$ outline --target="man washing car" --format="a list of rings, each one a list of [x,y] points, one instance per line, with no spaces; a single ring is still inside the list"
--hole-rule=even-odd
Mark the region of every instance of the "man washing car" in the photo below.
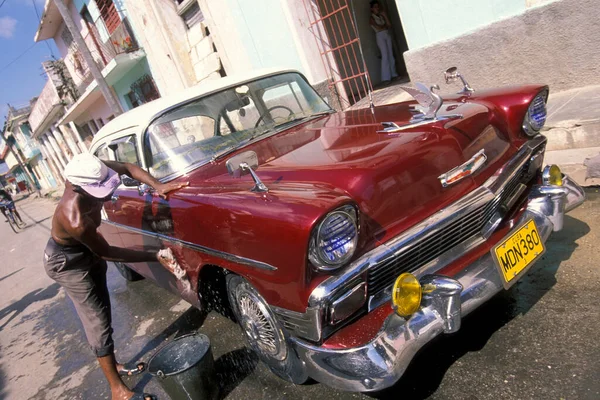
[[[112,334],[110,300],[106,281],[107,261],[130,262],[146,262],[157,261],[172,271],[174,261],[161,256],[156,250],[138,251],[111,246],[97,230],[101,222],[101,210],[104,202],[108,200],[121,183],[120,175],[127,175],[154,188],[163,199],[169,193],[188,185],[179,183],[162,184],[136,165],[111,161],[102,161],[88,152],[74,157],[65,168],[66,185],[64,193],[53,215],[51,235],[44,253],[44,266],[49,277],[61,285],[72,300],[84,328],[87,339],[111,388],[112,400],[155,399],[153,395],[134,393],[123,383],[121,376],[140,374],[145,368],[145,364],[141,363],[130,369],[116,362]]]

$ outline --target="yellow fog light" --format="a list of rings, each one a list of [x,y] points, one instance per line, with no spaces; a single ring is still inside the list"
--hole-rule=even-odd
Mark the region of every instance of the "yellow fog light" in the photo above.
[[[397,279],[393,287],[392,296],[392,304],[397,314],[403,317],[408,317],[417,311],[421,303],[422,291],[421,285],[416,277],[409,273],[402,273]]]
[[[542,174],[543,185],[553,185],[562,186],[563,182],[563,175],[560,169],[557,165],[551,165],[545,167]]]

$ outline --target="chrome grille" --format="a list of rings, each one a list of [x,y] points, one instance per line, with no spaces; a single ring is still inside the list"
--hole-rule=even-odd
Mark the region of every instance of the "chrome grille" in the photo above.
[[[499,210],[501,206],[517,189],[528,167],[528,162],[504,184],[492,200],[471,210],[466,216],[452,220],[443,227],[431,232],[427,232],[415,238],[393,257],[383,261],[368,270],[368,289],[370,298],[391,286],[398,275],[404,272],[412,272],[434,260],[456,246],[479,236],[484,226]]]

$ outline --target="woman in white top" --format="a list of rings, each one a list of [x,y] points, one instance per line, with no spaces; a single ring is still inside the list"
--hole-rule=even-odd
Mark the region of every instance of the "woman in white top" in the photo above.
[[[392,28],[386,13],[380,11],[380,4],[375,0],[370,2],[371,14],[370,24],[376,33],[376,40],[382,56],[381,63],[381,78],[384,83],[398,76],[395,66],[395,60],[392,48],[392,38],[389,29]]]

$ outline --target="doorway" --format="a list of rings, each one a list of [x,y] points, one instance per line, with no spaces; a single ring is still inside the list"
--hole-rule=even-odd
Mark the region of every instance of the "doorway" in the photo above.
[[[330,86],[335,86],[341,101],[342,108],[347,108],[358,102],[367,95],[369,90],[382,86],[381,69],[381,54],[377,44],[375,32],[370,24],[371,12],[369,0],[303,0],[310,23],[310,30],[316,36],[321,56],[330,76]],[[408,76],[403,54],[408,48],[401,21],[395,0],[379,0],[381,10],[387,14],[392,27],[390,31],[392,39],[396,71],[401,81],[406,81]]]

